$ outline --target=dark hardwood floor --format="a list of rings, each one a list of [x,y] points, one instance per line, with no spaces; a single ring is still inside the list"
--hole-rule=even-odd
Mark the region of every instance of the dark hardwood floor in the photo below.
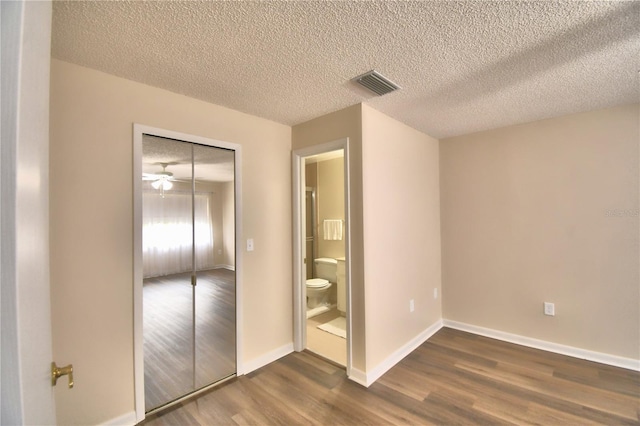
[[[443,328],[367,389],[347,379],[344,370],[309,353],[293,353],[248,375],[239,377],[194,399],[146,419],[145,425],[220,425],[229,424],[274,425],[310,424],[323,425],[362,425],[413,424],[455,425],[524,424],[555,425],[640,425],[640,373],[515,345],[451,329]]]
[[[224,269],[197,272],[198,280],[195,289],[195,352],[193,342],[193,330],[192,287],[190,283],[190,273],[178,274],[162,277],[145,279],[143,287],[143,321],[145,388],[145,407],[147,411],[235,373],[235,273]]]

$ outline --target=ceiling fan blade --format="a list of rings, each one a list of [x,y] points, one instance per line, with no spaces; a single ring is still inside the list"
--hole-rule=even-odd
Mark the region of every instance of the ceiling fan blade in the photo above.
[[[192,179],[172,178],[171,181],[185,183],[192,183]],[[196,178],[194,179],[196,183],[211,183],[211,181],[209,181],[203,178]]]
[[[142,173],[143,177],[143,180],[152,180],[163,179],[167,179],[171,178],[171,174],[155,173]]]

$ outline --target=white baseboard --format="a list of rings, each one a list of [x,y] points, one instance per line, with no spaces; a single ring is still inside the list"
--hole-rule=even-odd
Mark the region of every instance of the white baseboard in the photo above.
[[[640,360],[612,355],[568,346],[500,331],[444,319],[442,324],[447,327],[479,335],[503,341],[546,351],[614,366],[636,371],[640,371]]]
[[[104,426],[131,426],[136,424],[137,420],[135,411],[132,411],[116,418],[111,419],[101,424]]]
[[[293,352],[294,350],[293,343],[289,343],[284,345],[258,357],[243,364],[243,372],[238,371],[238,375],[247,374],[281,358]]]
[[[414,338],[394,352],[376,367],[365,373],[352,369],[350,379],[366,387],[368,387],[376,381],[380,377],[427,340],[443,327],[442,320],[438,320]]]
[[[362,371],[355,368],[351,367],[349,376],[347,377],[351,380],[363,386],[368,387],[366,373]]]

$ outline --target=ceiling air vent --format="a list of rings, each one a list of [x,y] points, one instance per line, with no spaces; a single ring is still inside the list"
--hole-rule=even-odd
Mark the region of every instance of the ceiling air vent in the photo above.
[[[400,89],[400,87],[383,76],[374,70],[372,70],[360,76],[355,78],[355,81],[366,88],[381,96],[386,94]]]

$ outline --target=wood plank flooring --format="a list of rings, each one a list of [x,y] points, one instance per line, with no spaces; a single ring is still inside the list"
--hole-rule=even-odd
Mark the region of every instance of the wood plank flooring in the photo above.
[[[475,425],[528,424],[551,425],[640,425],[640,373],[515,345],[451,329],[443,328],[367,389],[347,379],[344,370],[307,352],[293,353],[248,375],[239,377],[193,400],[181,403],[174,408],[146,419],[145,425],[287,425],[302,424],[325,425],[406,425]]]
[[[181,396],[235,373],[235,272],[221,269],[197,272],[198,282],[195,288],[195,338],[195,355],[193,348],[192,288],[189,273],[145,279],[143,287],[143,321],[145,388],[145,410],[149,411]]]

